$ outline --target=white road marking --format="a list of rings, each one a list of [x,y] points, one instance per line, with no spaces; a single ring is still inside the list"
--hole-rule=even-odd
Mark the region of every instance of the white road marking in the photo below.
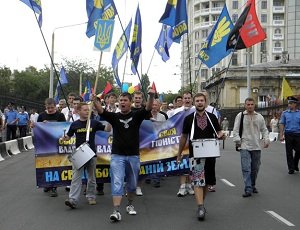
[[[227,185],[231,187],[235,187],[235,185],[230,182],[229,181],[225,179],[221,179],[222,182]]]
[[[284,218],[275,212],[273,211],[264,211],[273,217],[274,218],[290,227],[295,226],[295,225]]]

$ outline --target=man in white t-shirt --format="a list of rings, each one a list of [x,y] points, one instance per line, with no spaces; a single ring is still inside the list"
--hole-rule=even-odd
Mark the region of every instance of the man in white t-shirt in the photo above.
[[[69,109],[68,107],[62,109],[61,112],[62,113],[64,114],[66,120],[68,121],[70,119],[68,118],[72,116],[73,109],[74,111],[73,106],[73,100],[75,99],[76,95],[75,93],[69,93],[68,96],[67,100],[68,100]]]

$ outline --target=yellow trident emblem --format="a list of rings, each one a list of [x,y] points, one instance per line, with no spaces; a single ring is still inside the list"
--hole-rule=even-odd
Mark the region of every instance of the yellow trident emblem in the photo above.
[[[110,45],[111,39],[111,34],[113,31],[113,24],[111,24],[104,22],[106,23],[104,23],[99,24],[99,30],[97,31],[97,35],[95,43],[99,44],[100,48],[101,49],[102,49],[106,46],[108,46],[107,49]]]

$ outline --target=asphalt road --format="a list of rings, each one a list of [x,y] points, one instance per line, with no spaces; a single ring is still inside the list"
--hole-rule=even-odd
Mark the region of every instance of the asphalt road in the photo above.
[[[206,221],[200,222],[196,219],[196,207],[193,195],[180,198],[176,196],[179,181],[177,177],[166,177],[161,183],[161,188],[154,188],[150,185],[143,184],[144,196],[136,198],[135,206],[138,212],[137,216],[130,216],[126,214],[125,209],[126,201],[122,205],[122,221],[118,223],[110,223],[109,219],[112,209],[109,183],[105,187],[105,195],[97,197],[97,205],[89,207],[83,195],[77,210],[72,210],[64,205],[64,201],[68,196],[63,187],[58,189],[58,197],[52,198],[35,187],[35,179],[34,156],[33,151],[23,152],[4,161],[0,162],[0,230],[50,230],[54,229],[58,230],[69,229],[75,230],[90,229],[120,229],[124,230],[145,229],[166,229],[183,230],[194,229],[227,230],[241,229],[245,230],[288,229],[300,229],[300,174],[288,175],[285,157],[284,145],[278,142],[273,142],[269,149],[263,150],[261,170],[258,177],[257,186],[259,193],[249,198],[242,198],[243,188],[239,153],[234,150],[232,141],[230,137],[226,142],[225,148],[222,152],[222,157],[217,160],[217,181],[216,192],[208,194],[205,204],[207,211]]]

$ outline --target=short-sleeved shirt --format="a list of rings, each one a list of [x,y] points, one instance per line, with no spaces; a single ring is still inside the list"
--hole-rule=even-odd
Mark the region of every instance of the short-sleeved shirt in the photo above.
[[[19,118],[18,122],[18,126],[24,126],[28,124],[29,118],[29,117],[27,113],[19,113],[17,116],[18,120]]]
[[[139,129],[142,122],[148,116],[150,111],[145,110],[147,109],[142,108],[142,109],[136,111],[132,111],[127,114],[123,114],[119,112],[115,113],[105,111],[100,115],[113,126],[113,130],[112,154],[124,155],[128,156],[133,155],[139,155]]]
[[[86,130],[87,121],[75,120],[71,125],[67,133],[68,136],[71,137],[75,134],[76,138],[76,148],[77,148],[86,141],[86,137],[87,129]],[[91,120],[90,131],[89,142],[88,142],[91,149],[95,152],[96,152],[95,141],[95,137],[96,131],[102,130],[102,132],[105,128],[105,126],[100,122],[95,120]]]
[[[290,110],[287,110],[283,112],[279,123],[284,125],[285,127],[285,133],[289,133],[300,134],[300,109],[299,111],[298,109],[294,112]]]
[[[14,110],[10,110],[6,112],[5,113],[5,119],[7,124],[10,125],[16,125],[16,123],[13,123],[17,118],[18,113]]]
[[[57,111],[56,112],[52,114],[48,114],[47,112],[43,112],[39,114],[37,121],[38,122],[48,121],[53,122],[62,122],[66,121],[64,114],[61,113]]]
[[[201,117],[197,118],[197,114],[195,117],[195,122],[193,122],[194,120],[194,113],[190,114],[191,115],[186,116],[184,120],[182,133],[191,136],[191,132],[193,123],[195,124],[194,127],[194,131],[193,140],[197,139],[201,139],[216,138],[216,135],[214,130],[208,119],[205,114]],[[209,117],[214,127],[217,132],[221,130],[218,120],[215,115],[209,112],[205,112]],[[189,140],[189,157],[193,157],[193,151],[192,144],[191,140]],[[200,124],[201,128],[199,126]]]

